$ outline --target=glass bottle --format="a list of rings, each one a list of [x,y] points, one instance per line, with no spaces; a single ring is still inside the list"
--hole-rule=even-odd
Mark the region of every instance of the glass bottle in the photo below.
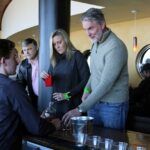
[[[47,108],[43,111],[42,116],[44,118],[54,117],[56,112],[56,109],[54,107],[54,102],[49,102],[49,104]]]

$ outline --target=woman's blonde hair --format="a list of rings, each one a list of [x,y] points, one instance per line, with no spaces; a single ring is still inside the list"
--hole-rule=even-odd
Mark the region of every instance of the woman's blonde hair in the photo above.
[[[61,36],[65,42],[66,46],[66,57],[69,61],[71,59],[72,55],[72,51],[76,49],[75,48],[71,42],[67,34],[64,30],[60,29],[58,29],[52,33],[50,37],[50,60],[53,67],[53,69],[56,65],[56,51],[53,45],[53,38],[56,36]]]

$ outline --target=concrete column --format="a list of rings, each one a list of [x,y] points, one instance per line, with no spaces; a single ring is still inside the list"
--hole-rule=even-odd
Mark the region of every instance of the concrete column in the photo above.
[[[60,28],[64,29],[69,35],[70,29],[70,0],[39,0],[39,21],[40,37],[39,41],[40,41],[39,60],[40,72],[44,70],[47,72],[50,64],[50,60],[49,56],[50,52],[49,43],[49,38],[52,32],[57,29]],[[47,108],[48,103],[51,99],[51,93],[52,89],[50,88],[46,88],[43,83],[42,79],[39,79],[39,93],[38,108],[41,112],[46,106]]]

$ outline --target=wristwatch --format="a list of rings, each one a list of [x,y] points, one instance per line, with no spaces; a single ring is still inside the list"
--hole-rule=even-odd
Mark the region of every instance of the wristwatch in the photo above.
[[[80,113],[83,113],[82,109],[78,106],[77,108]]]

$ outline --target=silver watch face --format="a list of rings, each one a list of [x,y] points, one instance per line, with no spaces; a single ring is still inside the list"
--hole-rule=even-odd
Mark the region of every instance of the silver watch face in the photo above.
[[[81,113],[84,111],[80,110],[82,109],[78,107],[78,111]]]

